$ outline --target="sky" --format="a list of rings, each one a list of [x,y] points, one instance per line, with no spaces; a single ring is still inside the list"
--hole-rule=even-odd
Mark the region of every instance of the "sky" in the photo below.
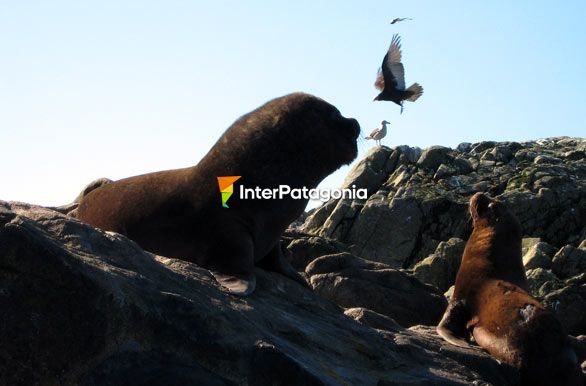
[[[582,1],[345,1],[158,1],[0,0],[0,199],[56,206],[70,202],[87,183],[98,177],[117,179],[149,172],[195,165],[234,120],[269,100],[296,91],[310,92],[337,106],[344,116],[357,118],[365,135],[377,127],[382,119],[392,122],[383,144],[391,147],[405,144],[424,148],[432,145],[457,146],[460,142],[497,141],[523,141],[552,136],[586,136],[586,2]],[[375,75],[394,33],[401,34],[407,86],[416,81],[424,87],[424,95],[414,103],[406,102],[404,113],[392,102],[373,102]],[[339,187],[350,167],[344,167],[323,181],[322,187]],[[358,161],[375,143],[360,140]],[[411,21],[390,25],[394,17],[411,17]]]

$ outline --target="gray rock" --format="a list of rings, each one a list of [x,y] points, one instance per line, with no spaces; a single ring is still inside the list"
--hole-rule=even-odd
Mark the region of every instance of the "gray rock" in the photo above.
[[[586,270],[586,251],[574,247],[570,245],[566,245],[555,254],[552,263],[552,270],[559,278],[570,278],[585,272]]]
[[[525,255],[532,247],[541,242],[541,238],[531,237],[524,237],[522,240],[522,255]]]
[[[534,159],[534,163],[537,164],[558,164],[558,163],[562,162],[562,160],[558,158],[547,155],[539,155]]]
[[[434,253],[415,265],[413,272],[414,276],[422,282],[433,286],[444,292],[450,288],[454,283],[460,264],[462,256],[466,243],[462,240],[458,238],[453,238],[445,242],[441,242]]]
[[[523,256],[523,264],[525,269],[542,268],[548,269],[551,267],[553,255],[556,253],[556,248],[546,243],[542,242],[538,242],[527,249]]]
[[[338,253],[347,251],[347,247],[338,241],[322,237],[310,235],[302,233],[289,232],[285,234],[284,239],[288,249],[291,253],[291,262],[294,268],[298,270],[304,270],[307,265],[320,256]]]
[[[554,312],[567,332],[572,335],[580,335],[586,333],[586,305],[586,276],[584,274],[571,281],[567,281],[565,286],[561,289],[555,290],[547,294],[544,298],[543,303]]]
[[[0,333],[4,338],[1,353],[0,385],[30,384],[139,385],[167,384],[220,385],[341,385],[428,384],[467,385],[477,382],[499,385],[515,385],[518,373],[500,365],[482,350],[447,346],[430,328],[385,330],[375,330],[344,316],[339,308],[279,274],[257,270],[258,287],[252,297],[240,298],[221,292],[206,270],[184,261],[156,256],[143,251],[134,243],[119,234],[101,232],[48,209],[1,202],[0,208]]]
[[[429,286],[423,284],[409,274],[391,268],[387,265],[362,259],[347,253],[341,253],[335,255],[323,256],[315,260],[307,266],[306,272],[310,279],[310,283],[315,292],[321,296],[345,308],[363,307],[389,317],[406,327],[418,324],[436,325],[446,307],[447,303],[442,293]]]
[[[435,171],[441,164],[447,162],[447,156],[451,149],[446,147],[440,146],[432,146],[423,151],[418,161],[417,160],[417,165],[422,168]]]
[[[398,323],[391,318],[387,316],[377,313],[368,309],[360,307],[356,307],[354,308],[350,308],[344,311],[344,314],[363,324],[373,328],[378,329],[390,331],[399,331],[403,329]]]
[[[420,157],[423,152],[422,148],[416,147],[411,147],[407,145],[403,145],[396,147],[396,149],[399,153],[400,154],[404,156],[405,160],[409,163],[416,163],[417,161]]]
[[[472,145],[472,150],[471,148],[470,152],[475,154],[479,154],[486,150],[494,147],[497,143],[498,142],[490,141],[482,141],[484,142],[477,143]]]
[[[549,270],[541,268],[533,268],[535,269],[530,269],[526,272],[528,284],[531,292],[533,296],[537,298],[542,299],[550,293],[564,287],[564,283],[559,279]]]
[[[467,142],[463,142],[458,145],[457,145],[456,149],[460,152],[464,153],[469,152],[472,148],[472,143]]]
[[[375,261],[383,262],[394,268],[401,268],[405,260],[412,254],[416,241],[416,237],[422,222],[422,213],[416,201],[408,198],[394,197],[390,202],[375,200],[369,200],[362,209],[359,217],[355,220],[347,238],[351,251],[359,256]]]

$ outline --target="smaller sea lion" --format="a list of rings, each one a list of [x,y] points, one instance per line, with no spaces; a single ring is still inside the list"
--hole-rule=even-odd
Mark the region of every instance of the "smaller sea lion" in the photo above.
[[[477,193],[470,200],[469,209],[473,222],[473,231],[466,245],[452,296],[447,309],[437,328],[438,334],[451,344],[467,347],[471,332],[476,343],[488,351],[493,357],[520,370],[522,384],[535,386],[572,385],[583,385],[583,380],[577,359],[566,334],[557,318],[529,294],[521,256],[521,229],[518,221],[504,204],[481,193]]]

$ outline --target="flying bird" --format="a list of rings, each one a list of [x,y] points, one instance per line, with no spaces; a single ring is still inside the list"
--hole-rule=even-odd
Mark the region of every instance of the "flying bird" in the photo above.
[[[392,24],[393,24],[407,20],[414,20],[411,18],[395,18],[389,23]]]
[[[369,136],[365,137],[365,139],[372,139],[376,141],[379,146],[381,143],[381,139],[385,137],[387,133],[387,124],[391,123],[383,119],[383,121],[381,121],[380,127],[375,129],[371,132]]]
[[[406,100],[412,102],[416,101],[423,93],[423,88],[417,83],[412,84],[409,88],[405,89],[404,68],[401,62],[401,42],[399,34],[394,34],[389,48],[382,62],[381,69],[379,69],[374,86],[381,91],[372,101],[391,101],[401,106],[401,114],[403,110],[403,101]]]

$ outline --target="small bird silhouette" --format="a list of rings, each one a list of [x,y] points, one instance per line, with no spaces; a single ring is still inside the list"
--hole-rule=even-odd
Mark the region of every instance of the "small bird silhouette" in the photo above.
[[[372,101],[391,101],[401,106],[401,114],[403,111],[403,101],[407,100],[413,102],[417,100],[423,93],[423,88],[417,83],[412,84],[408,89],[405,89],[404,68],[401,62],[401,42],[399,34],[394,34],[390,46],[383,60],[381,67],[378,72],[374,86],[381,91]]]
[[[371,132],[369,136],[365,137],[365,139],[372,139],[376,141],[379,146],[381,143],[381,139],[385,137],[387,133],[387,124],[391,123],[383,119],[383,121],[381,121],[380,127],[375,129]]]
[[[394,18],[390,23],[390,24],[394,24],[402,21],[409,20],[414,20],[411,18]]]

